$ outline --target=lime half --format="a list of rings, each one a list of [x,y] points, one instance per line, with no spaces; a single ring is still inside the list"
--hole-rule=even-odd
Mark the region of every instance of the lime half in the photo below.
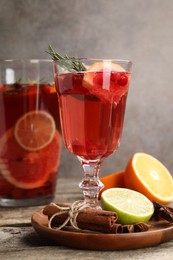
[[[154,212],[154,207],[152,202],[146,197],[142,194],[133,190],[128,189],[124,188],[111,188],[104,191],[101,196],[101,203],[102,207],[104,210],[113,211],[117,213],[118,215],[118,223],[125,224],[133,224],[141,222],[145,222],[144,223],[148,222]]]

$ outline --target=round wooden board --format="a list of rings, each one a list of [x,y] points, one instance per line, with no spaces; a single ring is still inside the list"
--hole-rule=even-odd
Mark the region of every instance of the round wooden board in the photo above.
[[[42,213],[42,209],[32,215],[31,221],[34,228],[39,235],[50,241],[57,245],[70,247],[78,249],[95,250],[122,250],[143,248],[153,246],[155,246],[159,244],[173,239],[173,223],[169,223],[166,221],[159,221],[149,222],[151,226],[148,231],[139,233],[109,234],[98,233],[82,231],[58,230],[48,228],[48,218]]]

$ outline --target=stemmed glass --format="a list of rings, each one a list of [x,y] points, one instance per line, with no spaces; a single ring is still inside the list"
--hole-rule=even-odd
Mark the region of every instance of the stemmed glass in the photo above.
[[[77,156],[84,170],[84,177],[79,186],[83,192],[85,201],[95,208],[99,208],[98,195],[104,186],[99,178],[99,173],[100,167],[104,159],[118,149],[122,133],[126,101],[130,79],[132,65],[131,61],[125,60],[79,59],[70,58],[54,62],[55,84],[59,99],[59,106],[63,139],[66,147],[69,151]],[[79,68],[76,72],[75,65]],[[74,65],[70,69],[68,65]]]

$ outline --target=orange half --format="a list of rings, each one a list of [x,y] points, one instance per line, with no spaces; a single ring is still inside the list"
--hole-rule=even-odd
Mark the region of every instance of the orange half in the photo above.
[[[142,193],[152,201],[155,200],[161,203],[165,204],[173,201],[173,178],[171,174],[165,166],[158,160],[152,156],[144,153],[135,153],[128,163],[124,176],[124,179],[126,187],[137,191]]]

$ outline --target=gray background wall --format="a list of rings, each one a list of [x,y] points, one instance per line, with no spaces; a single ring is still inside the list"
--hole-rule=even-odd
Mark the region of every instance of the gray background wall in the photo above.
[[[123,136],[120,149],[105,161],[101,171],[101,175],[105,175],[124,169],[130,157],[136,152],[146,152],[158,158],[173,172],[173,63],[173,0],[73,0],[0,0],[0,59],[9,58],[49,58],[45,52],[49,43],[62,53],[73,55],[92,57],[114,58],[129,59],[133,60],[133,74],[128,99]],[[80,176],[82,170],[77,159],[63,148],[61,157],[60,176]]]

